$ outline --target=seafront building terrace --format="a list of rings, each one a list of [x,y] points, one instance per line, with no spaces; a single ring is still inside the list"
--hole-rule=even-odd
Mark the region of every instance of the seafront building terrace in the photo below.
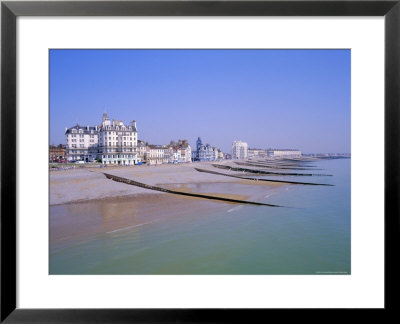
[[[102,124],[93,127],[87,126],[85,127],[78,125],[66,129],[66,153],[67,161],[72,162],[100,162],[105,165],[131,165],[140,164],[143,162],[152,165],[170,163],[189,163],[192,161],[191,156],[192,151],[190,146],[186,140],[171,141],[168,145],[155,145],[142,141],[138,140],[138,132],[135,119],[126,126],[121,120],[111,120],[105,112],[102,118]]]
[[[232,144],[232,156],[225,154],[219,149],[209,144],[203,144],[199,136],[196,142],[196,150],[192,151],[190,146],[187,140],[170,141],[170,143],[165,145],[156,145],[146,142],[138,140],[138,132],[135,119],[126,125],[120,120],[111,120],[105,112],[102,117],[102,124],[94,126],[82,126],[78,124],[70,128],[66,128],[65,134],[66,138],[65,153],[67,162],[99,162],[105,165],[132,165],[145,163],[149,165],[188,163],[193,161],[204,162],[217,161],[230,158],[237,159],[298,157],[302,155],[301,151],[297,149],[258,149],[250,148],[246,142],[240,141],[234,141]]]
[[[152,165],[160,164],[177,163],[191,163],[191,148],[187,141],[188,140],[178,140],[178,142],[171,141],[169,145],[146,145],[144,153],[144,160],[147,164]]]

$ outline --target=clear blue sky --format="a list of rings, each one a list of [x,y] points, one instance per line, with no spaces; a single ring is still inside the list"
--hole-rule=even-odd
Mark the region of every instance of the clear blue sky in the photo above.
[[[253,148],[297,148],[306,153],[319,152],[350,152],[351,55],[350,50],[50,50],[50,144],[65,143],[64,129],[77,124],[90,125],[100,124],[103,111],[107,111],[109,117],[127,122],[136,119],[139,139],[155,144],[167,144],[170,140],[187,139],[193,148],[198,135],[206,143],[219,147],[225,152],[230,152],[232,140],[244,140]]]

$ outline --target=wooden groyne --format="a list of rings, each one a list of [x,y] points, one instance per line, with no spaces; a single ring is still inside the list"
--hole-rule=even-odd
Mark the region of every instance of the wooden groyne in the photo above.
[[[245,168],[241,168],[228,166],[226,165],[212,164],[214,167],[223,169],[227,169],[231,171],[235,171],[253,173],[264,175],[285,176],[330,176],[332,175],[320,174],[300,173],[290,173],[286,172],[282,173],[278,172],[273,172],[257,170]]]
[[[287,181],[283,180],[262,179],[253,178],[235,175],[231,175],[219,172],[206,170],[204,169],[195,168],[195,170],[199,172],[203,172],[212,174],[230,177],[234,177],[235,178],[248,180],[261,181],[272,182],[283,183],[292,184],[305,185],[324,186],[335,186],[331,184],[312,183],[304,182]]]
[[[147,189],[173,194],[193,197],[205,199],[221,201],[233,203],[244,204],[273,207],[286,207],[284,206],[256,202],[236,199],[227,198],[215,196],[206,195],[202,194],[190,193],[172,190],[166,189],[159,187],[149,185],[139,182],[125,178],[120,177],[106,173],[102,172],[107,178],[114,181],[123,183],[140,187]]]

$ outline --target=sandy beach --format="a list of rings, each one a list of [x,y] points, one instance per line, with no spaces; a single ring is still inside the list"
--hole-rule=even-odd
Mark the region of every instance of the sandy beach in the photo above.
[[[107,179],[102,172],[144,183],[149,185],[188,192],[201,193],[237,199],[242,199],[257,198],[257,191],[252,190],[252,187],[262,187],[265,189],[259,190],[262,197],[266,189],[282,185],[278,183],[269,183],[233,178],[198,172],[193,168],[198,167],[210,170],[216,169],[209,163],[190,163],[188,164],[170,165],[146,166],[91,168],[83,168],[60,171],[50,171],[50,205],[55,205],[99,199],[116,197],[131,196],[141,194],[159,195],[163,193],[117,182]],[[242,175],[242,173],[226,171],[227,174],[237,174]],[[222,184],[235,184],[235,186],[223,187]],[[199,184],[203,185],[200,191]],[[206,187],[207,191],[203,191]]]

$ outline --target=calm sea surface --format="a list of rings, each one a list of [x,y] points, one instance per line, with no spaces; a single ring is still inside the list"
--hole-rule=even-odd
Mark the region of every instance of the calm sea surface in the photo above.
[[[139,215],[135,216],[136,224],[125,226],[133,210],[127,203],[109,202],[103,209],[93,207],[93,202],[55,206],[50,206],[50,274],[350,274],[350,227],[351,223],[350,206],[350,159],[317,161],[315,173],[330,174],[334,176],[304,177],[285,177],[286,180],[335,184],[331,187],[315,186],[287,185],[271,189],[257,201],[293,207],[289,208],[276,208],[208,202],[203,203],[216,204],[216,208],[196,210],[195,206],[188,211],[176,205],[177,215],[164,219],[161,212],[149,220],[143,215],[143,221],[137,222]],[[109,230],[96,226],[96,220],[108,217],[104,209],[111,211],[116,208],[123,208],[124,227]],[[69,232],[77,234],[52,240],[52,231],[62,230],[63,226],[70,228]],[[197,187],[196,191],[212,192],[209,184]],[[74,223],[81,215],[85,215],[87,223]]]

